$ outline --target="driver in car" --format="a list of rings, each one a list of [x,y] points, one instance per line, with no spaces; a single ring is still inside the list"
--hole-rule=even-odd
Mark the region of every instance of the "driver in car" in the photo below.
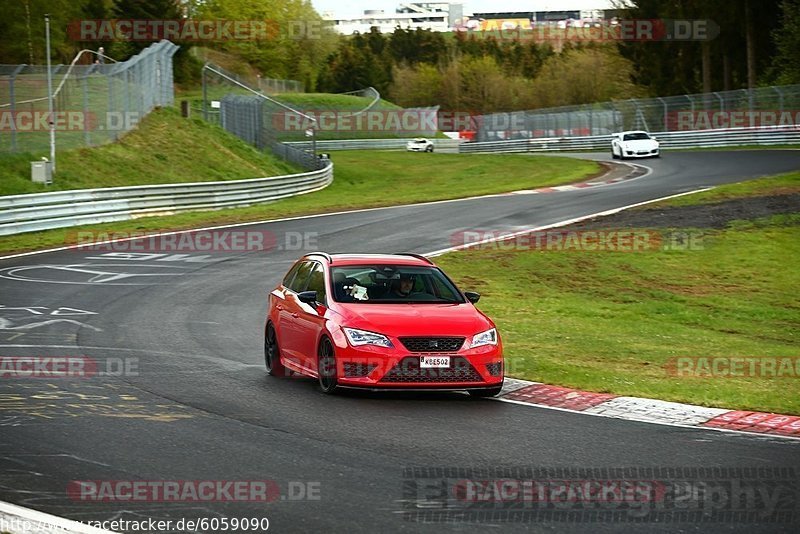
[[[399,281],[394,282],[390,296],[394,298],[408,298],[411,293],[414,286],[414,279],[409,273],[401,273]]]

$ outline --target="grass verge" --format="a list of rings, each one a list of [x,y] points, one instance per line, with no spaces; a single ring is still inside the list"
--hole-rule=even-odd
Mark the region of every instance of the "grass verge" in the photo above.
[[[322,93],[284,93],[273,96],[274,98],[291,106],[303,110],[317,111],[334,110],[341,111],[346,110],[355,111],[359,111],[364,109],[372,104],[373,99],[371,98],[353,95]],[[375,104],[375,109],[385,110],[392,109],[401,109],[400,107],[388,101],[381,99]]]
[[[544,156],[431,154],[383,151],[334,152],[335,181],[324,190],[267,204],[243,208],[196,212],[83,227],[87,230],[118,231],[154,231],[192,228],[374,207],[380,207],[505,192],[574,182],[599,173],[603,169],[597,163],[566,158],[555,158]],[[0,237],[0,253],[10,253],[64,245],[77,228],[63,229]]]
[[[511,376],[587,390],[729,408],[800,414],[800,377],[679,377],[668,371],[671,360],[678,357],[799,357],[800,325],[800,270],[789,266],[800,264],[800,213],[733,223],[721,231],[704,231],[702,250],[638,252],[600,252],[509,250],[473,250],[445,255],[436,261],[464,288],[482,292],[481,308],[496,320],[503,337]],[[713,202],[721,199],[782,191],[788,181],[796,184],[799,174],[720,187],[704,196],[691,197],[696,202]]]
[[[790,173],[760,178],[714,188],[705,192],[674,198],[661,202],[640,207],[638,210],[658,209],[662,207],[678,207],[714,203],[737,198],[744,198],[773,195],[800,193],[800,172]]]

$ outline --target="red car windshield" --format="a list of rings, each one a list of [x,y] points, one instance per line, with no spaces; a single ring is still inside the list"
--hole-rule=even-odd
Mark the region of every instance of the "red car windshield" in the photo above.
[[[464,303],[465,299],[448,278],[438,268],[386,265],[358,265],[335,267],[331,269],[332,283],[334,298],[337,302],[366,304],[373,303],[417,303],[421,304],[432,303]]]

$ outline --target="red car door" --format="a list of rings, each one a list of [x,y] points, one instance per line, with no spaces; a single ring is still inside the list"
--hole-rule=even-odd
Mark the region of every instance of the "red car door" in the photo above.
[[[301,365],[309,369],[317,370],[317,347],[319,339],[325,324],[326,298],[325,277],[323,265],[316,262],[310,276],[305,291],[316,291],[318,300],[322,304],[312,305],[298,302],[298,316],[295,320],[298,328],[298,355]]]
[[[278,324],[277,328],[279,344],[284,358],[290,362],[304,367],[301,349],[302,344],[301,340],[304,334],[298,323],[302,305],[297,297],[297,293],[304,291],[315,262],[303,261],[299,267],[292,281],[284,292],[284,300],[278,304]]]

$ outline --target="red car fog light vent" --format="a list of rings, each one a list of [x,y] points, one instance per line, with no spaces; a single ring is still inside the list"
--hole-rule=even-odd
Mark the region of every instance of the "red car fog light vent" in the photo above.
[[[486,368],[491,376],[500,376],[503,371],[503,366],[502,362],[495,362],[486,364]]]
[[[363,378],[370,374],[377,366],[377,364],[365,364],[353,362],[346,362],[343,364],[344,374],[345,378]]]

